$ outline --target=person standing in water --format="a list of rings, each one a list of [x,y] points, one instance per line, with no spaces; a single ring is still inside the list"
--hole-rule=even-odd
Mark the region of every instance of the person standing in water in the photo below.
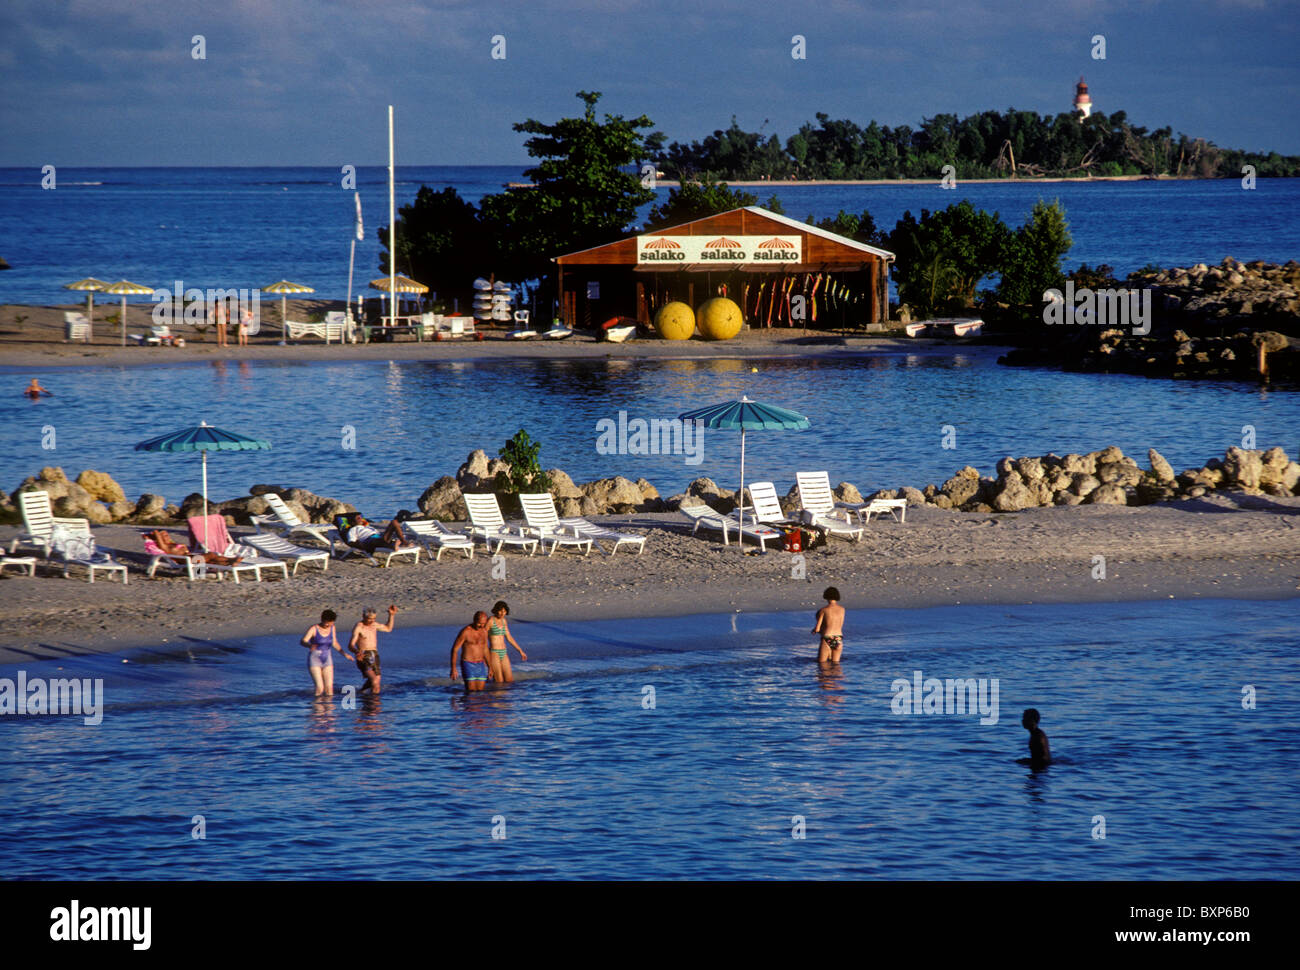
[[[818,663],[829,661],[838,663],[841,659],[843,642],[843,624],[846,611],[839,603],[840,594],[837,588],[829,587],[822,593],[827,605],[818,610],[814,627],[811,632],[821,634],[818,656]]]
[[[398,607],[390,605],[388,609],[388,620],[386,624],[377,624],[376,619],[376,609],[367,607],[363,612],[363,618],[353,629],[349,647],[359,670],[366,678],[366,683],[360,688],[361,692],[371,690],[373,694],[378,695],[381,689],[381,668],[377,645],[377,632],[392,632]]]
[[[315,685],[315,695],[333,695],[333,671],[332,650],[337,650],[341,655],[345,652],[338,642],[335,624],[337,617],[334,611],[326,609],[322,612],[320,623],[313,626],[305,633],[300,644],[308,649],[308,668]]]
[[[512,671],[507,649],[507,642],[519,652],[521,662],[527,661],[527,656],[515,640],[510,632],[506,618],[509,613],[509,606],[503,601],[499,601],[492,607],[492,615],[487,629],[490,651],[488,662],[492,680],[501,683],[509,683],[513,681]]]
[[[461,654],[459,675],[463,677],[467,693],[485,689],[488,671],[487,663],[489,650],[487,630],[488,618],[486,613],[479,611],[474,614],[471,624],[463,627],[458,634],[451,649],[450,660],[450,678],[454,681],[458,678],[457,664],[458,654]]]
[[[1040,719],[1040,715],[1037,709],[1030,708],[1025,710],[1022,716],[1022,725],[1030,732],[1029,741],[1030,758],[1029,763],[1033,770],[1040,770],[1051,763],[1050,747],[1047,736],[1038,726]]]
[[[41,386],[38,379],[33,378],[28,386],[24,391],[24,395],[34,399],[44,395],[49,396],[51,392]]]

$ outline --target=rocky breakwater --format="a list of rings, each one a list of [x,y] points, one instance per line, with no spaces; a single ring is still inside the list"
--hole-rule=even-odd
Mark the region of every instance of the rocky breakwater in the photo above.
[[[966,512],[1014,512],[1037,507],[1089,504],[1138,505],[1198,498],[1217,490],[1284,497],[1300,494],[1300,464],[1290,459],[1281,447],[1255,451],[1231,446],[1222,459],[1212,458],[1201,467],[1177,473],[1156,449],[1148,450],[1148,469],[1141,468],[1137,461],[1114,446],[1084,455],[1071,454],[1001,459],[991,477],[968,465],[941,485],[930,484],[921,489],[909,487],[879,491],[868,498],[903,498],[912,506],[927,505]]]
[[[20,492],[43,491],[49,494],[54,516],[87,519],[93,526],[114,523],[165,526],[183,524],[188,517],[203,514],[203,495],[191,492],[179,505],[167,503],[163,496],[145,492],[134,502],[128,501],[120,485],[108,474],[87,469],[71,481],[60,467],[48,466],[23,481],[10,496],[0,492],[0,512],[11,521],[20,521]],[[247,496],[221,501],[208,501],[208,513],[224,515],[229,525],[250,525],[252,515],[269,513],[269,507],[263,495],[272,492],[278,494],[289,508],[304,521],[318,523],[331,521],[335,514],[356,511],[352,506],[337,500],[316,495],[306,489],[267,485],[254,485]]]
[[[1119,319],[1120,303],[1108,303],[1105,319],[1094,324],[1080,323],[1034,328],[1035,345],[1016,349],[999,360],[1008,365],[1050,365],[1073,371],[1133,373],[1156,377],[1255,380],[1300,380],[1300,264],[1293,260],[1281,265],[1256,261],[1244,264],[1228,256],[1217,267],[1200,263],[1191,267],[1133,273],[1124,284],[1112,279],[1088,279],[1093,292],[1122,291],[1130,308]],[[1142,289],[1150,290],[1150,330],[1145,334],[1133,311],[1143,304]]]

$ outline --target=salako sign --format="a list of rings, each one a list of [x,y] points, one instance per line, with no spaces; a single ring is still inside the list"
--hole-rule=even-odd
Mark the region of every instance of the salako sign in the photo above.
[[[802,260],[802,236],[768,235],[755,236],[726,234],[722,235],[670,236],[637,236],[636,241],[637,265],[668,268],[690,264],[713,264],[722,269],[728,265],[798,263]]]

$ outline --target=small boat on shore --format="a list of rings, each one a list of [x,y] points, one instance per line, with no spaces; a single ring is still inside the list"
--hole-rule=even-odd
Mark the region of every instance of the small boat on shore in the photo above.
[[[908,337],[959,337],[978,336],[982,331],[983,320],[975,318],[967,319],[922,321],[905,325],[905,331]]]
[[[624,342],[634,335],[636,331],[636,325],[630,326],[622,326],[612,327],[605,331],[605,340],[609,342],[614,342],[619,343]]]

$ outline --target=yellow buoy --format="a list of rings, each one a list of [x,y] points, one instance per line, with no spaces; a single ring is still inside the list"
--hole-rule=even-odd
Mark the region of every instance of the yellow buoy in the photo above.
[[[688,340],[694,333],[696,322],[695,315],[686,303],[675,301],[664,305],[657,313],[655,319],[655,328],[661,338],[668,340]]]
[[[743,323],[743,315],[738,305],[733,301],[724,297],[715,297],[702,304],[696,313],[696,321],[702,335],[708,340],[726,340],[735,337],[739,332]]]

